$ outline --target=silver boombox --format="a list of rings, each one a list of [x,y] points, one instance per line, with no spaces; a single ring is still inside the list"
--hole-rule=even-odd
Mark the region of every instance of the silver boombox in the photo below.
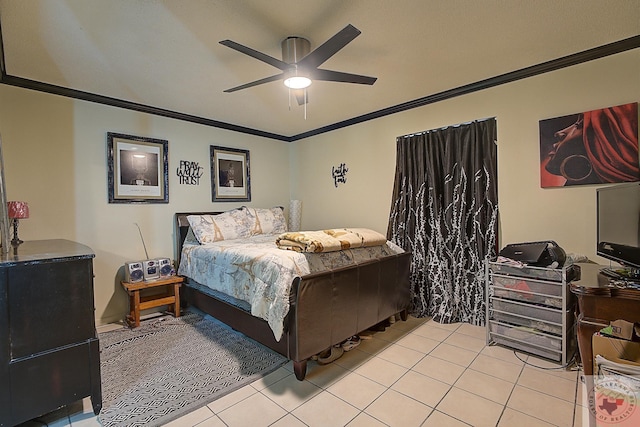
[[[167,258],[161,258],[159,259],[154,259],[141,261],[129,262],[125,263],[124,267],[125,271],[125,282],[134,283],[143,281],[154,280],[175,275],[175,271],[171,263],[171,260]]]

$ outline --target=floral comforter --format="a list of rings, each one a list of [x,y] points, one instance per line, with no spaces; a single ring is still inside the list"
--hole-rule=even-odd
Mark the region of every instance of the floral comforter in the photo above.
[[[277,341],[281,339],[283,331],[283,321],[289,310],[289,296],[290,288],[295,277],[350,265],[403,252],[401,248],[390,242],[383,245],[323,253],[302,253],[294,251],[278,249],[275,243],[277,235],[257,235],[248,239],[226,240],[201,245],[184,243],[178,274],[188,277],[205,286],[246,302],[251,305],[251,314],[267,321],[271,328]]]

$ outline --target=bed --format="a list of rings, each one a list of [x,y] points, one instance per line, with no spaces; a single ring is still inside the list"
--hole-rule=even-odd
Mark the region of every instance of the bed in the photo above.
[[[238,331],[292,360],[295,375],[298,380],[303,380],[306,374],[307,362],[312,356],[397,314],[404,321],[407,317],[410,297],[409,270],[411,253],[402,252],[368,260],[359,260],[356,264],[294,276],[287,294],[288,311],[282,321],[281,335],[276,334],[269,321],[251,314],[251,309],[219,292],[209,290],[199,282],[204,281],[200,276],[198,281],[189,274],[185,275],[185,286],[182,294],[183,302],[213,316]],[[192,216],[220,218],[228,212],[195,212],[175,214],[176,240],[176,258],[178,265],[182,267],[181,256],[191,256],[189,250],[193,250],[193,230],[187,218]],[[274,244],[276,235],[272,235]]]

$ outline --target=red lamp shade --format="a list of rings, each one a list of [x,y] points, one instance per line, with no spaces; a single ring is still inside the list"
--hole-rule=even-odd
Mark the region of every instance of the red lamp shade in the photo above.
[[[8,207],[8,217],[11,219],[25,219],[29,218],[29,210],[27,202],[15,201],[10,201],[7,203]]]

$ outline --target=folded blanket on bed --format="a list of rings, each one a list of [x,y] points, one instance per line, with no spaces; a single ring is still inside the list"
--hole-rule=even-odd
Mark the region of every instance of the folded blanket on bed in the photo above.
[[[373,230],[362,228],[341,228],[316,231],[311,231],[289,232],[279,235],[276,240],[276,244],[280,249],[291,250],[299,252],[309,252],[314,253],[338,251],[348,249],[376,246],[385,244],[387,240],[383,235]]]

